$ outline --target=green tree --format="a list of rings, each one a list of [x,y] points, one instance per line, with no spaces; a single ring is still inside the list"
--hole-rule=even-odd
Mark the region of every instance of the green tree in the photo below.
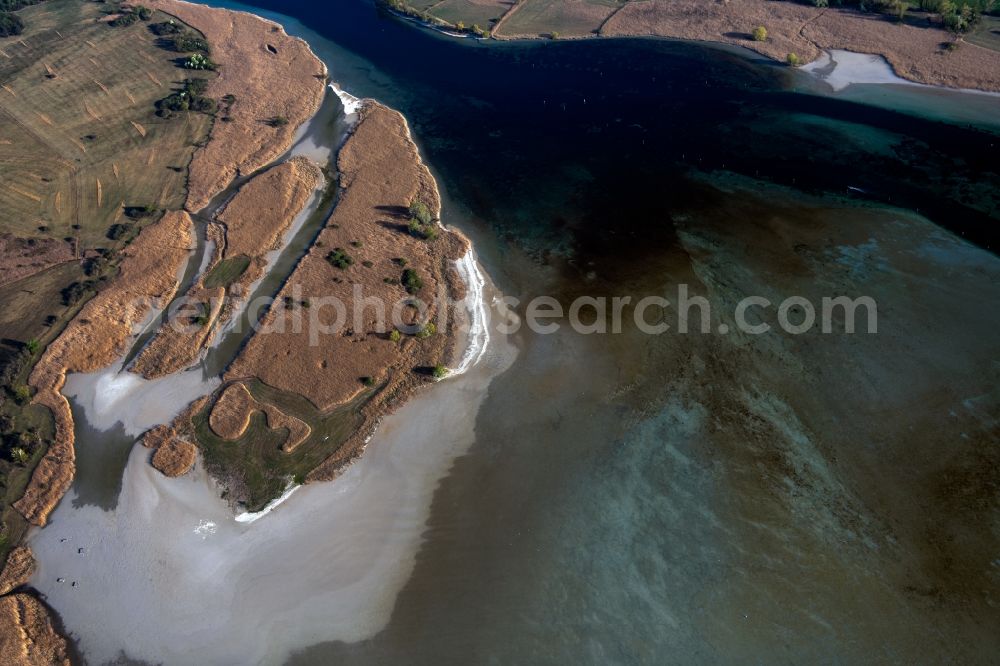
[[[753,29],[751,34],[754,41],[761,42],[767,41],[768,37],[768,33],[767,29],[763,26],[758,26]]]
[[[15,447],[11,449],[11,459],[15,462],[21,465],[26,465],[30,460],[30,455],[28,451],[21,447]]]
[[[399,330],[394,329],[389,336],[389,340],[395,343],[400,342],[402,336]]]
[[[422,279],[414,269],[406,269],[403,273],[401,281],[402,284],[408,293],[413,294],[420,290],[424,285]]]
[[[801,59],[797,54],[793,53],[789,53],[786,58],[787,64],[793,67],[797,67],[801,65]]]
[[[23,32],[24,24],[20,17],[10,12],[0,12],[0,38],[19,35]]]
[[[444,365],[438,364],[433,367],[432,374],[435,379],[442,379],[448,375],[448,370]]]
[[[20,405],[27,404],[31,396],[30,390],[27,386],[21,385],[13,389],[13,394],[15,401]]]
[[[326,259],[331,265],[342,270],[346,269],[354,263],[354,259],[342,248],[336,248],[327,254]]]
[[[428,224],[435,220],[428,206],[420,200],[414,200],[409,206],[409,213],[411,217],[417,220],[422,224]]]
[[[431,322],[427,324],[416,333],[416,337],[419,339],[425,339],[435,335],[437,331],[434,323]]]

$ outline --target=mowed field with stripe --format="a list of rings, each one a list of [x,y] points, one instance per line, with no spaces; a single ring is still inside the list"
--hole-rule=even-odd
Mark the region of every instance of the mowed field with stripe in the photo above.
[[[150,206],[160,209],[182,208],[185,199],[187,166],[198,143],[206,136],[213,118],[202,114],[178,114],[167,120],[155,116],[155,102],[171,93],[189,73],[174,62],[180,55],[159,47],[148,25],[170,18],[158,12],[151,21],[124,27],[110,27],[101,11],[106,5],[76,0],[53,0],[19,11],[26,25],[24,35],[0,41],[0,228],[21,237],[70,238],[79,251],[115,245],[106,236],[108,228],[122,218],[123,206]]]

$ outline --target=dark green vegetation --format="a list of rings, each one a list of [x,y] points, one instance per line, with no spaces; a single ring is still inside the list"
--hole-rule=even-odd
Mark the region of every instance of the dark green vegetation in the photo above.
[[[42,2],[45,0],[0,0],[0,38],[9,37],[19,35],[24,31],[25,25],[23,19],[13,12]]]
[[[302,479],[339,448],[360,424],[359,408],[369,396],[367,392],[350,405],[322,414],[304,397],[279,391],[255,380],[247,385],[255,398],[305,422],[312,430],[311,435],[290,454],[281,450],[288,431],[268,429],[264,413],[254,414],[247,430],[239,440],[230,442],[217,437],[208,424],[210,407],[194,416],[193,424],[208,470],[223,482],[233,495],[229,498],[242,502],[250,512],[258,510],[283,492],[290,479]]]
[[[140,21],[148,21],[152,15],[152,11],[148,8],[142,5],[138,5],[133,7],[120,9],[120,15],[108,23],[113,27],[126,27],[134,24]]]
[[[22,19],[15,14],[8,12],[0,12],[0,37],[7,37],[21,34],[23,30],[24,26]]]
[[[412,269],[405,269],[402,275],[401,282],[408,293],[413,294],[417,292],[422,288],[424,284],[422,279],[416,271]]]
[[[347,268],[354,263],[354,259],[342,248],[335,248],[333,251],[329,252],[325,258],[331,265],[342,270]]]
[[[913,2],[905,0],[810,0],[809,4],[821,8],[832,6],[847,6],[865,12],[873,12],[895,17],[899,20],[904,20],[911,9],[936,14],[942,27],[956,33],[964,33],[973,29],[980,21],[984,15],[1000,13],[1000,0],[917,0]]]
[[[409,207],[410,219],[408,225],[408,229],[411,235],[428,240],[433,240],[437,238],[438,232],[436,221],[426,204],[420,201],[414,201]]]
[[[163,118],[170,118],[174,113],[192,111],[213,115],[217,111],[218,105],[214,99],[204,96],[209,80],[202,78],[189,78],[184,80],[181,88],[165,98],[157,102],[157,115]]]
[[[22,496],[34,469],[49,447],[53,433],[51,418],[47,409],[36,405],[20,405],[13,399],[7,399],[0,407],[0,505],[3,528],[0,534],[0,562],[4,562],[10,549],[17,545],[29,527],[26,521],[11,505]],[[0,354],[5,354],[7,349],[3,347]]]
[[[241,277],[248,267],[250,262],[250,258],[244,255],[223,259],[219,264],[212,269],[204,279],[204,285],[206,289],[226,288]]]
[[[170,20],[150,25],[150,31],[157,36],[162,37],[161,44],[164,47],[179,53],[191,53],[198,52],[208,56],[211,52],[209,44],[201,35],[185,28],[174,20]]]

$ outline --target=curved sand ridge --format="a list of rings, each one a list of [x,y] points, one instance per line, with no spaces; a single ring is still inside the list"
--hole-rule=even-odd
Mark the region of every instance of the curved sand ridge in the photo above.
[[[309,437],[311,430],[308,425],[299,419],[286,414],[272,405],[255,400],[243,383],[234,383],[224,390],[211,410],[209,424],[213,432],[224,439],[232,441],[240,439],[249,426],[252,415],[256,412],[265,413],[268,427],[272,429],[289,429],[288,437],[282,446],[282,451],[289,453]]]
[[[304,40],[289,36],[280,25],[252,14],[208,7],[177,0],[151,0],[148,5],[170,14],[203,33],[213,50],[211,58],[219,65],[219,76],[210,83],[207,95],[219,99],[230,94],[236,98],[229,111],[230,122],[215,122],[208,144],[195,154],[189,169],[188,211],[199,211],[207,205],[213,196],[224,190],[234,178],[259,170],[280,156],[292,142],[298,127],[314,115],[322,102],[327,74],[326,67],[311,51]],[[287,122],[271,126],[267,122],[280,118]]]

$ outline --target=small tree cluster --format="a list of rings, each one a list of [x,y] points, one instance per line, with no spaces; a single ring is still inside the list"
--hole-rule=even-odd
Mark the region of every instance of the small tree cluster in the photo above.
[[[195,70],[214,71],[217,67],[217,65],[207,57],[200,53],[193,53],[188,59],[184,61],[184,68]]]
[[[413,294],[419,291],[423,286],[423,279],[412,269],[405,269],[401,279],[401,283],[409,294]]]
[[[167,36],[180,34],[184,32],[184,28],[174,20],[170,18],[170,20],[153,24],[149,26],[150,31],[157,36]]]
[[[126,27],[134,24],[140,21],[148,21],[152,16],[152,10],[142,5],[138,5],[127,10],[124,10],[120,15],[110,22],[110,25],[114,27]]]
[[[19,35],[23,32],[24,24],[20,17],[10,12],[0,12],[0,38]]]
[[[340,269],[346,269],[354,263],[354,259],[342,248],[336,248],[327,254],[326,261],[330,263],[333,266]]]
[[[217,103],[214,99],[204,96],[209,80],[202,78],[189,78],[184,81],[184,85],[182,89],[157,102],[157,115],[166,118],[172,117],[173,113],[191,111],[209,114],[215,113],[218,107]]]
[[[437,237],[438,231],[436,221],[428,206],[421,201],[416,200],[409,205],[410,220],[408,226],[409,233],[413,236],[427,240],[433,240]]]

